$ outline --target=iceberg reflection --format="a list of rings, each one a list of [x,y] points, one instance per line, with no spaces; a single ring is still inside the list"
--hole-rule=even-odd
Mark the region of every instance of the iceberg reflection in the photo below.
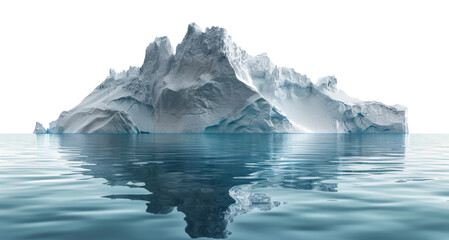
[[[146,189],[150,193],[137,195],[112,195],[107,198],[121,198],[145,201],[148,213],[159,214],[167,214],[176,209],[185,214],[186,232],[192,238],[204,237],[225,238],[230,234],[226,226],[237,215],[246,213],[255,209],[266,211],[281,204],[263,193],[253,193],[249,190],[256,188],[275,187],[289,188],[305,190],[338,191],[337,177],[342,174],[381,174],[394,171],[402,171],[405,152],[405,135],[287,134],[166,134],[144,135],[76,135],[52,135],[51,138],[57,138],[60,145],[60,151],[74,151],[80,153],[69,156],[70,160],[83,162],[83,174],[98,178],[106,179],[108,184],[114,186],[140,187]]]

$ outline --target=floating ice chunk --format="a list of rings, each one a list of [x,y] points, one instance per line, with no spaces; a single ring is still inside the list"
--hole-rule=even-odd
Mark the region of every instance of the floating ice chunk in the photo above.
[[[32,133],[37,134],[46,134],[47,132],[47,128],[46,130],[40,122],[36,122],[34,132]]]

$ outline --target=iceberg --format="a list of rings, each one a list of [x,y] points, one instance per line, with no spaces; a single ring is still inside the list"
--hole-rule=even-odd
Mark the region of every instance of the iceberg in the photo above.
[[[322,78],[315,83],[305,76],[290,68],[279,67],[273,64],[266,54],[251,56],[235,44],[224,28],[214,27],[208,28],[204,31],[193,22],[188,27],[186,34],[174,52],[168,37],[157,37],[146,49],[144,61],[141,67],[130,67],[127,71],[117,72],[111,69],[109,76],[89,95],[78,105],[71,110],[62,112],[57,120],[51,123],[47,133],[302,133],[306,132],[351,133],[408,133],[406,113],[407,109],[401,106],[388,106],[378,102],[365,102],[351,97],[337,88],[337,79],[332,76]]]
[[[46,134],[47,132],[47,128],[46,130],[40,122],[36,122],[34,132],[32,133],[37,134]]]

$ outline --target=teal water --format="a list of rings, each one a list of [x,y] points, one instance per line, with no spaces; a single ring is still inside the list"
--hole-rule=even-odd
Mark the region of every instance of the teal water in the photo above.
[[[0,239],[180,239],[203,238],[256,239],[365,239],[426,239],[449,239],[449,135],[391,135],[295,134],[181,134],[129,135],[4,135],[0,136]]]

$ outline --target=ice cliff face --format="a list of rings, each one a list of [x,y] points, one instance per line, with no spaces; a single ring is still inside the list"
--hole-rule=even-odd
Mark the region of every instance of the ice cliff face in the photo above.
[[[213,27],[203,31],[195,24],[190,24],[184,38],[174,52],[167,37],[156,38],[147,48],[142,67],[130,67],[129,70],[117,73],[111,69],[109,77],[77,106],[71,110],[62,113],[57,121],[51,123],[48,132],[53,133],[154,133],[245,132],[393,132],[407,133],[406,108],[388,106],[375,102],[363,102],[348,96],[336,88],[337,80],[333,77],[325,77],[314,84],[304,75],[297,73],[292,69],[275,66],[265,54],[252,57],[237,46],[223,28]]]

